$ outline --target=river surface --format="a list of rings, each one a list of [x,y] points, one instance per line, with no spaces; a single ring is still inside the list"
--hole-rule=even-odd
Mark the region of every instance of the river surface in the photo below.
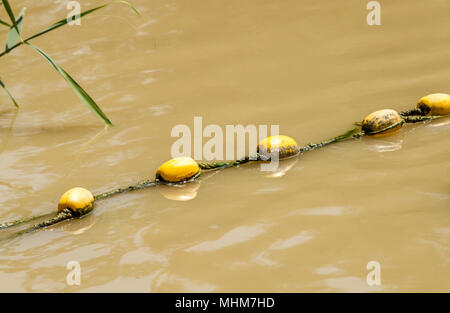
[[[0,222],[56,211],[58,199],[69,187],[82,186],[96,194],[154,177],[156,169],[171,156],[171,147],[177,138],[171,137],[171,128],[182,123],[193,129],[194,117],[202,117],[204,125],[279,125],[280,133],[293,137],[300,145],[322,140],[346,131],[372,111],[389,108],[400,111],[413,108],[420,97],[436,92],[450,93],[450,4],[448,0],[416,1],[407,0],[381,1],[381,26],[368,26],[366,1],[304,0],[157,1],[131,0],[143,16],[139,17],[125,5],[115,4],[83,18],[80,26],[65,26],[31,42],[49,54],[89,92],[116,126],[105,128],[43,57],[25,45],[0,58],[0,75],[21,106],[18,112],[0,89]],[[163,186],[115,196],[97,203],[93,214],[12,239],[0,241],[0,291],[98,292],[103,291],[172,292],[306,292],[427,291],[450,292],[450,120],[446,119],[408,125],[387,137],[352,139],[282,162],[279,173],[263,172],[258,164],[249,164],[203,176],[200,180],[182,187]],[[27,6],[23,34],[29,36],[67,16],[66,1],[16,1],[12,2],[16,13]],[[81,278],[80,285],[68,285],[68,261],[80,262]],[[372,271],[366,267],[372,260],[379,266],[380,285],[367,284]],[[100,1],[81,1],[82,11],[104,3]],[[7,29],[0,26],[0,37],[4,40]],[[2,239],[13,231],[9,230],[0,232]],[[0,19],[8,20],[2,9]]]

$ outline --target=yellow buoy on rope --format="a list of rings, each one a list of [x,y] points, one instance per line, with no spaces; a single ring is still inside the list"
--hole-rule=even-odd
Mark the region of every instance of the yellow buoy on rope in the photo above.
[[[202,174],[202,170],[206,171],[229,167],[235,167],[251,161],[269,161],[274,153],[278,153],[279,159],[285,159],[337,142],[353,138],[359,138],[365,135],[374,136],[390,133],[401,128],[404,123],[414,123],[448,117],[450,113],[450,95],[441,93],[427,95],[420,99],[415,109],[399,113],[391,109],[380,110],[367,115],[359,126],[339,135],[317,143],[310,143],[303,147],[299,147],[294,139],[288,136],[278,135],[265,138],[258,143],[257,148],[258,155],[254,157],[247,156],[238,160],[227,162],[211,162],[207,163],[197,162],[189,157],[180,157],[169,160],[160,166],[156,173],[156,179],[144,181],[126,188],[120,188],[105,192],[94,196],[89,190],[79,187],[73,188],[65,192],[60,199],[56,215],[12,235],[16,236],[56,224],[62,221],[85,215],[94,209],[94,202],[122,193],[134,191],[160,185],[175,185],[178,190],[170,189],[166,186],[160,190],[164,197],[172,200],[185,201],[195,198],[200,184],[194,180]],[[27,217],[13,221],[0,224],[0,230],[16,226],[26,222],[45,217],[50,214]],[[283,163],[285,167],[269,175],[273,177],[280,177],[294,165],[295,161]],[[190,185],[181,185],[187,182],[194,183]]]
[[[166,162],[159,167],[156,173],[156,178],[163,181],[176,183],[186,181],[190,179],[195,177],[200,174],[200,167],[196,161],[189,157],[177,157]]]
[[[74,216],[80,216],[85,214],[89,212],[93,209],[94,205],[94,197],[92,193],[88,190],[84,188],[78,187],[70,189],[63,194],[58,204],[58,212],[63,212],[66,208],[70,210]]]
[[[423,115],[432,116],[441,115],[445,115],[450,114],[450,95],[442,93],[434,93],[436,94],[431,94],[421,98],[418,102],[417,107],[422,113]]]
[[[392,132],[402,127],[402,125],[405,121],[404,120],[397,111],[390,109],[384,109],[382,110],[376,111],[366,116],[362,122],[361,127],[364,134],[370,135],[383,134]]]
[[[280,159],[282,159],[297,155],[299,152],[299,148],[295,140],[288,136],[280,135],[276,135],[278,136],[273,136],[265,138],[258,143],[257,150],[260,155],[265,159],[270,159],[272,153],[278,153]]]

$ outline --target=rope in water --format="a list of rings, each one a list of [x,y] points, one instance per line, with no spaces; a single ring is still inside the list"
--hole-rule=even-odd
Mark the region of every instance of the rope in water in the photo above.
[[[296,155],[319,148],[323,147],[330,144],[347,139],[352,137],[356,138],[362,136],[362,134],[358,132],[358,128],[354,128],[340,135],[321,142],[315,143],[310,143],[303,147],[298,147]],[[251,158],[247,156],[241,159],[235,161],[227,162],[212,162],[206,163],[202,162],[198,162],[200,168],[206,170],[222,168],[232,167],[247,163],[251,161],[268,161],[271,159],[261,155],[258,153]]]
[[[300,154],[309,151],[349,138],[359,138],[365,134],[362,132],[356,132],[357,128],[350,130],[346,133],[318,143],[310,143],[305,146],[298,149]],[[255,157],[251,158],[247,156],[241,159],[229,162],[198,162],[199,167],[203,170],[208,170],[238,166],[253,161],[262,161],[261,157],[258,153]],[[98,195],[94,196],[95,201],[97,201],[122,193],[138,190],[155,186],[161,183],[159,180],[147,180],[146,181],[124,188],[115,189],[111,191],[105,192]],[[44,218],[55,213],[45,213],[47,214],[27,217],[10,222],[0,223],[0,230],[9,228],[41,218]],[[404,122],[409,123],[414,123],[432,120],[443,117],[445,116],[404,116]],[[389,128],[396,128],[396,124]]]
[[[157,179],[155,180],[147,180],[134,185],[129,186],[125,188],[120,188],[99,194],[94,196],[94,200],[97,201],[105,199],[118,194],[129,192],[152,187],[162,184],[172,184]],[[252,161],[259,161],[263,160],[267,161],[270,159],[262,157],[259,153],[256,156],[252,157],[247,156],[238,160],[227,162],[197,162],[198,166],[203,170],[213,170],[231,167],[235,167]],[[298,154],[313,150],[357,135],[358,128],[354,128],[341,135],[329,139],[318,143],[310,143],[303,147],[298,148]],[[72,211],[65,209],[64,211],[57,213],[54,217],[15,234],[23,234],[58,223],[65,220],[75,217]],[[51,214],[44,214],[46,215],[34,216],[25,218],[10,222],[0,224],[0,230],[16,226],[40,218],[50,215]],[[194,178],[196,179],[201,175],[198,175]]]
[[[419,122],[430,121],[442,118],[449,117],[450,115],[450,114],[445,114],[447,115],[429,116],[404,116],[403,119],[404,119],[406,123],[415,123]]]
[[[68,219],[74,218],[73,212],[68,209],[64,209],[63,211],[58,212],[55,216],[40,223],[36,224],[31,227],[21,231],[15,233],[10,237],[13,237],[24,234],[32,232],[39,229],[44,228]]]
[[[162,183],[161,181],[157,180],[152,181],[148,180],[125,188],[119,188],[93,196],[96,202],[97,201],[119,194],[156,186]],[[262,160],[261,156],[258,154],[252,158],[247,156],[241,159],[229,162],[198,162],[199,167],[203,170],[211,170],[238,166],[253,161],[258,161]],[[53,213],[48,214],[28,217],[14,221],[0,224],[0,230],[12,227],[53,214]],[[312,150],[343,139],[342,135],[341,135],[322,142],[313,144],[311,143],[304,147],[299,148],[299,153],[301,153]],[[60,221],[59,219],[52,219],[53,224]],[[43,227],[51,225],[46,223]],[[67,218],[70,216],[64,216]]]
[[[132,185],[126,188],[120,188],[94,196],[94,198],[96,201],[111,197],[111,196],[122,193],[138,190],[151,187],[158,185],[159,182],[155,180],[152,181],[149,180],[142,182],[135,185]]]
[[[19,225],[23,223],[29,222],[34,220],[48,216],[55,214],[53,213],[46,213],[46,214],[34,216],[27,217],[19,219],[14,221],[2,223],[0,223],[0,230],[12,227]]]
[[[82,194],[81,198],[88,199],[85,206],[81,208],[76,207],[70,208],[71,204],[69,200],[69,207],[64,207],[52,217],[21,231],[14,233],[12,236],[28,233],[60,222],[66,220],[85,215],[93,210],[93,205],[94,201],[102,200],[118,194],[129,192],[152,187],[163,184],[170,185],[181,184],[198,179],[201,174],[201,170],[207,171],[239,166],[246,163],[260,161],[270,161],[271,156],[263,153],[267,151],[260,151],[255,155],[228,162],[196,162],[189,158],[188,163],[183,164],[184,168],[189,170],[190,175],[175,176],[176,180],[165,180],[163,170],[160,174],[160,170],[165,166],[170,167],[176,166],[175,159],[170,160],[161,166],[157,173],[157,178],[154,180],[147,180],[125,188],[119,188],[93,196],[89,191],[82,188],[77,189],[78,195]],[[282,146],[278,147],[286,150],[282,152],[287,156],[294,156],[326,146],[330,144],[354,138],[359,138],[366,135],[374,135],[387,132],[400,127],[405,123],[414,123],[433,120],[450,116],[449,114],[426,116],[424,108],[420,108],[402,112],[400,114],[393,110],[380,110],[369,115],[356,127],[342,134],[317,143],[310,143],[302,147],[298,147],[291,137],[287,137],[290,141],[288,148]],[[28,222],[54,214],[55,213],[27,217],[10,222],[0,223],[0,230],[10,228]],[[70,198],[70,192],[78,188],[73,188],[64,194],[62,200],[69,192],[68,198]],[[265,140],[272,138],[268,136]],[[432,111],[432,107],[427,111]],[[371,120],[373,114],[375,118]],[[295,149],[291,148],[295,145]]]
[[[404,117],[413,116],[422,116],[423,114],[422,110],[419,108],[415,108],[417,109],[413,109],[405,111],[400,112],[400,115]]]

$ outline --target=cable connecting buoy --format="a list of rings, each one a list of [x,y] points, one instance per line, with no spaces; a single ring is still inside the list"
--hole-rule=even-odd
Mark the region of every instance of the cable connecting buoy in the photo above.
[[[258,143],[257,150],[262,160],[269,160],[272,153],[278,153],[279,159],[283,159],[297,155],[299,152],[299,148],[295,140],[288,136],[280,135],[276,136],[273,136],[265,138]]]
[[[385,109],[383,110],[376,111],[370,114],[365,117],[361,124],[362,131],[367,135],[374,135],[383,133],[384,134],[392,132],[401,128],[403,123],[405,122],[404,120],[397,111],[390,109]]]
[[[417,107],[423,115],[429,116],[444,115],[450,114],[450,95],[442,93],[434,93],[436,94],[431,94],[421,98],[418,102]]]
[[[200,175],[200,167],[196,161],[189,157],[179,157],[170,160],[161,165],[158,169],[156,173],[156,179],[166,182],[176,183],[185,182],[189,180],[194,179]]]
[[[58,204],[58,212],[61,212],[67,209],[72,212],[73,215],[78,217],[86,214],[93,210],[94,206],[94,197],[92,193],[88,190],[84,188],[79,187],[75,187],[67,191],[62,195]]]
[[[75,217],[80,217],[86,215],[94,209],[94,197],[92,193],[88,190],[80,187],[75,187],[67,191],[62,195],[58,204],[58,212],[52,217],[47,219],[24,230],[14,233],[11,238],[19,235],[27,233],[47,227],[55,224],[65,220],[71,219]]]
[[[416,119],[406,120],[406,122],[414,122],[421,121],[419,116],[430,116],[435,117],[430,120],[436,119],[438,115],[439,116],[444,116],[450,114],[450,95],[443,93],[433,93],[435,94],[430,94],[419,99],[415,109],[404,111],[400,113],[403,117],[416,116]],[[424,121],[428,119],[424,119]]]
[[[58,213],[38,224],[12,235],[15,236],[43,228],[71,218],[84,216],[94,209],[94,202],[122,193],[135,191],[160,185],[176,185],[171,187],[178,187],[187,182],[192,182],[202,174],[202,170],[206,171],[232,167],[236,167],[251,161],[269,161],[274,153],[278,153],[279,159],[285,159],[335,143],[354,138],[360,138],[365,135],[373,135],[390,133],[401,128],[403,123],[414,123],[448,117],[450,113],[450,95],[441,93],[427,95],[420,99],[416,109],[399,113],[391,109],[386,109],[374,112],[365,117],[360,126],[349,130],[342,134],[320,142],[310,143],[300,148],[293,138],[281,135],[268,137],[258,143],[256,156],[246,157],[230,162],[219,161],[206,163],[196,161],[189,157],[179,157],[170,160],[161,165],[157,171],[155,180],[147,180],[125,188],[120,188],[105,192],[94,196],[89,190],[78,187],[70,189],[62,195],[58,205]],[[195,198],[199,186],[198,182],[186,188],[172,189],[162,186],[161,193],[168,199],[183,201]],[[0,224],[0,230],[11,228],[36,219],[46,217],[51,214],[26,217],[17,220]],[[279,170],[271,174],[271,177],[278,177],[284,175],[296,162],[285,162]]]

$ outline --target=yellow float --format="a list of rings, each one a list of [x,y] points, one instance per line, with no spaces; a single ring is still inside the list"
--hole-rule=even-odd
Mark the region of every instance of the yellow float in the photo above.
[[[92,193],[88,190],[80,187],[75,187],[65,192],[60,199],[58,206],[58,212],[63,212],[66,208],[70,210],[74,216],[80,216],[85,214],[89,212],[93,209],[94,203],[94,197]]]
[[[436,94],[431,94],[421,98],[418,102],[417,107],[422,113],[423,115],[432,116],[441,115],[445,115],[450,114],[450,95],[442,93],[434,93]]]
[[[264,159],[270,159],[272,153],[278,153],[280,159],[287,158],[298,154],[299,150],[298,146],[295,140],[288,136],[280,135],[268,137],[262,140],[258,143],[257,150],[260,155]]]
[[[376,111],[370,114],[365,117],[361,124],[362,131],[367,135],[374,135],[383,133],[383,134],[392,132],[402,127],[404,120],[397,111],[390,109],[384,109],[382,110]]]
[[[252,158],[248,156],[232,162],[221,162],[199,163],[189,157],[180,157],[169,160],[160,166],[157,171],[155,180],[149,180],[124,188],[115,189],[95,196],[88,190],[80,187],[72,188],[63,194],[58,205],[58,213],[52,217],[29,228],[13,234],[15,236],[43,228],[71,218],[83,216],[93,210],[95,201],[101,200],[120,193],[129,192],[163,184],[171,183],[179,185],[180,193],[167,189],[161,189],[161,193],[168,199],[185,201],[195,198],[199,187],[198,183],[181,188],[181,183],[191,182],[201,175],[202,170],[210,170],[229,167],[234,167],[252,161],[267,161],[272,157],[272,153],[278,153],[281,160],[337,142],[352,138],[359,138],[365,135],[373,135],[389,133],[401,128],[403,123],[414,123],[446,117],[450,112],[450,98],[448,94],[439,93],[428,95],[420,99],[416,109],[400,113],[391,109],[380,110],[367,115],[361,123],[361,127],[354,128],[338,136],[316,143],[310,143],[303,147],[299,147],[294,139],[288,136],[278,135],[265,138],[258,143],[257,149],[259,157]],[[0,223],[0,230],[12,227],[37,219],[46,217],[50,214],[27,217],[10,222]],[[287,162],[286,168],[274,173],[272,177],[282,176],[295,162]]]
[[[161,165],[158,169],[156,173],[156,178],[163,181],[168,182],[182,182],[191,179],[200,174],[200,167],[196,161],[189,157],[179,157],[170,160]]]

